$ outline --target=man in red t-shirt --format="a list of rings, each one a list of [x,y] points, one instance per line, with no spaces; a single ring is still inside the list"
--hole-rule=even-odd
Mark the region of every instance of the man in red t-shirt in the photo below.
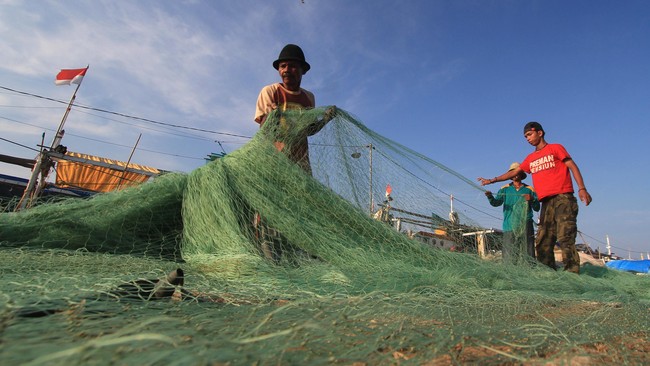
[[[517,169],[512,170],[492,179],[478,178],[482,185],[489,184],[510,179],[521,172],[530,173],[539,199],[542,204],[539,227],[536,240],[537,260],[552,268],[556,269],[554,252],[555,242],[559,243],[563,254],[564,270],[579,274],[580,260],[575,245],[575,241],[577,233],[577,221],[578,207],[571,178],[571,173],[578,186],[578,195],[581,201],[587,206],[591,203],[592,199],[586,188],[579,168],[563,146],[559,144],[550,144],[545,141],[545,132],[539,122],[528,122],[524,128],[524,136],[530,144],[535,147],[535,151],[527,156]]]

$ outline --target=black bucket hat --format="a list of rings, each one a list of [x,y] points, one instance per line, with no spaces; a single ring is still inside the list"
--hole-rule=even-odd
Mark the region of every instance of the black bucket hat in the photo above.
[[[291,60],[300,61],[303,65],[303,73],[305,73],[310,69],[310,65],[306,62],[304,54],[302,50],[299,46],[292,44],[287,44],[281,51],[278,57],[278,59],[273,62],[273,67],[278,70],[280,62],[286,60]]]

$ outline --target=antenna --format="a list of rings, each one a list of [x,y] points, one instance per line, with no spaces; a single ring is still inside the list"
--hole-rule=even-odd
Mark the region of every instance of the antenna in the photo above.
[[[450,209],[449,218],[452,224],[457,224],[459,223],[459,219],[458,214],[454,211],[453,207],[453,204],[454,198],[452,193],[450,196]]]

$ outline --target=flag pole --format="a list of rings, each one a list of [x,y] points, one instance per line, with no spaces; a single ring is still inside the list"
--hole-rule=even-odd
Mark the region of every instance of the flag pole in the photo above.
[[[58,144],[57,137],[61,131],[64,131],[63,128],[69,114],[71,110],[71,108],[76,98],[77,91],[78,91],[81,85],[82,80],[77,86],[72,96],[64,114],[55,135],[55,137],[52,142],[52,144],[50,148],[51,150],[55,148]]]
[[[65,132],[63,128],[82,82],[84,78],[82,78],[77,85],[55,134],[49,151],[42,148],[33,167],[32,174],[29,179],[28,184],[15,210],[18,211],[22,209],[31,207],[35,199],[40,195],[46,184],[46,179],[53,164],[49,158],[48,152],[54,150],[60,143]],[[41,178],[36,187],[39,173],[41,174]],[[86,72],[89,68],[89,64],[85,69]]]

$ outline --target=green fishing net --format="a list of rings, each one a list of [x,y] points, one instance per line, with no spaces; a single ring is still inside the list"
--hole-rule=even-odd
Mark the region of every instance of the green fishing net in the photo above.
[[[380,364],[640,364],[650,362],[650,290],[648,277],[613,271],[584,263],[580,275],[553,270],[530,261],[504,262],[497,254],[502,248],[500,233],[480,223],[496,211],[489,208],[481,187],[448,167],[376,133],[343,110],[327,107],[304,111],[273,112],[249,144],[190,173],[161,175],[148,184],[86,198],[41,203],[25,211],[0,213],[0,359],[9,364],[60,365],[136,364],[140,365],[315,364],[369,365]],[[173,295],[155,301],[122,295],[127,291],[152,294],[146,288],[179,267],[184,271],[184,283]]]

